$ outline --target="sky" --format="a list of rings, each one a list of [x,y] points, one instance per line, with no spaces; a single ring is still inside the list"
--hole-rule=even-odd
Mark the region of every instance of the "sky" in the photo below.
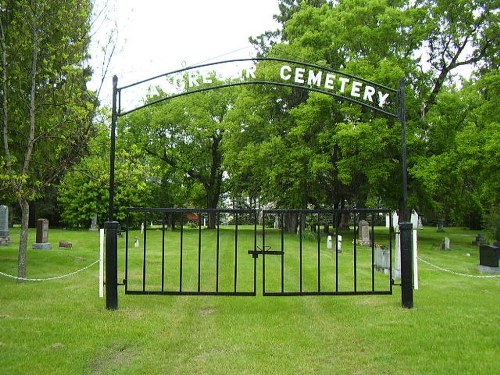
[[[111,105],[112,75],[118,75],[118,87],[186,66],[194,65],[198,63],[225,60],[232,58],[247,58],[253,56],[253,49],[248,41],[249,36],[257,36],[268,30],[273,30],[278,27],[272,16],[278,13],[278,0],[109,0],[96,0],[95,12],[99,14],[94,21],[91,49],[92,58],[91,63],[94,69],[94,77],[90,85],[91,89],[98,89],[102,79],[103,52],[112,29],[116,34],[116,49],[111,59],[107,74],[103,82],[100,97],[103,105]]]

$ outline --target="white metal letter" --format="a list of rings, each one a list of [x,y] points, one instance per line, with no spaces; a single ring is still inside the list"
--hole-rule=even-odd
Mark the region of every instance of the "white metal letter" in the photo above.
[[[281,67],[280,71],[280,75],[281,79],[285,80],[289,80],[291,78],[291,74],[290,74],[292,70],[290,66],[285,65]],[[285,75],[285,71],[287,72]]]
[[[386,104],[387,103],[385,103],[389,95],[388,93],[384,94],[383,93],[379,91],[378,93],[379,99],[379,106],[382,107]]]
[[[343,93],[345,92],[345,89],[346,85],[349,81],[349,79],[344,77],[340,77],[339,79],[341,82],[340,92]]]
[[[324,87],[327,89],[333,90],[334,88],[333,83],[334,85],[334,80],[336,76],[334,74],[328,73],[327,73],[325,77]]]
[[[256,68],[254,64],[247,69],[245,71],[246,75],[245,78],[247,79],[251,78],[255,79],[256,78],[255,73]]]
[[[375,93],[375,88],[371,86],[365,86],[364,94],[363,96],[363,100],[367,100],[373,103],[373,96]]]
[[[353,81],[351,91],[351,96],[356,97],[360,97],[360,89],[362,85],[362,83],[357,81]]]
[[[294,81],[297,83],[305,83],[304,78],[305,68],[296,68],[295,71],[295,76]]]
[[[313,86],[311,85],[319,86],[317,87],[321,86],[322,72],[323,71],[319,71],[316,75],[315,72],[313,70],[309,70],[308,73],[308,79],[307,84]]]
[[[195,73],[191,73],[187,76],[189,77],[188,80],[189,84],[187,85],[190,87],[194,87],[198,86],[198,82],[197,81],[198,75]]]

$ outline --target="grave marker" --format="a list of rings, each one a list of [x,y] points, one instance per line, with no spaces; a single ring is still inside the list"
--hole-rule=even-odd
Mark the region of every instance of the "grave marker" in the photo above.
[[[0,205],[0,245],[6,245],[10,243],[10,239],[8,227],[8,207],[4,205]]]
[[[98,217],[95,213],[91,219],[91,225],[89,229],[91,231],[98,231],[99,229],[99,224],[98,226],[97,221]]]
[[[48,235],[49,223],[48,219],[39,219],[37,220],[36,231],[36,243],[32,245],[33,250],[34,249],[51,249],[52,247],[50,243],[48,241]]]
[[[359,233],[360,237],[359,241],[360,245],[364,246],[368,246],[371,244],[370,239],[370,231],[369,224],[366,220],[361,220],[359,223]]]

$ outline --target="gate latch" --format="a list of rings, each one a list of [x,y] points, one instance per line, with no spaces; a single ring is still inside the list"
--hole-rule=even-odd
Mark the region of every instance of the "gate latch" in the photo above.
[[[266,255],[284,255],[284,251],[269,250],[272,248],[269,246],[264,246],[263,249],[258,246],[256,246],[256,249],[252,250],[248,250],[248,254],[253,255],[251,256],[255,259],[257,259],[259,254]]]

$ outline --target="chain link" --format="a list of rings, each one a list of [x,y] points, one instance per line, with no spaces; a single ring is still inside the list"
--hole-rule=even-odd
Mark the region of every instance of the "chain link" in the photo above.
[[[418,260],[432,267],[442,271],[450,273],[455,275],[467,277],[476,278],[499,278],[500,276],[500,275],[473,275],[461,273],[449,270],[433,264],[425,260],[418,256]]]
[[[14,279],[18,280],[36,282],[50,281],[72,276],[81,272],[88,269],[98,263],[99,263],[99,260],[95,261],[89,265],[83,268],[70,273],[58,276],[46,278],[27,278],[19,277],[8,274],[1,272],[0,273],[1,276],[3,276]]]

